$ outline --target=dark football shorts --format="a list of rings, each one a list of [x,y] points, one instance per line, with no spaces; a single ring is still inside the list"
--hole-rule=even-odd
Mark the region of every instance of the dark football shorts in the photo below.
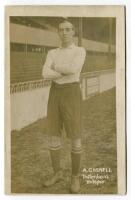
[[[47,114],[47,131],[49,135],[54,136],[61,136],[61,133],[64,125],[67,137],[76,139],[77,138],[81,138],[82,125],[81,116],[81,109],[82,97],[81,93],[80,84],[77,82],[72,83],[58,84],[54,82],[53,81],[50,90],[48,103]]]

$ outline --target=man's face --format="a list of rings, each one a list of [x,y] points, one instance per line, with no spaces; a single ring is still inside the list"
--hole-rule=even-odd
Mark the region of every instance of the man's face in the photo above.
[[[63,44],[64,42],[66,44],[67,43],[71,43],[73,41],[74,31],[73,25],[69,22],[64,22],[60,24],[59,27],[59,35]]]

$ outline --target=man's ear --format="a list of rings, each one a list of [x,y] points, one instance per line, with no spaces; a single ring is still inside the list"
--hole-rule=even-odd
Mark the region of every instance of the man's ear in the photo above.
[[[73,36],[75,36],[75,31],[73,27]]]
[[[75,27],[73,26],[72,28],[73,32],[73,36],[75,36],[76,31],[75,33]]]

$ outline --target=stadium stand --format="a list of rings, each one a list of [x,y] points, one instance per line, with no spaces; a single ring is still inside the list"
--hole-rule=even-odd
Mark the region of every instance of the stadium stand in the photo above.
[[[28,81],[32,80],[41,79],[42,77],[42,68],[45,58],[44,59],[45,55],[42,53],[30,53],[27,55],[23,52],[11,52],[11,57],[10,61],[11,65],[11,81],[12,83],[17,82]]]
[[[48,97],[50,85],[50,80],[46,80],[42,78],[42,70],[48,50],[59,46],[59,38],[56,32],[56,24],[60,22],[60,17],[19,17],[15,16],[10,18],[10,82],[11,104],[11,130],[19,130],[38,120],[46,117]],[[85,62],[82,71],[81,78],[81,82],[82,96],[84,101],[96,95],[115,87],[115,19],[113,19],[109,27],[109,19],[83,18],[83,32],[80,43],[80,38],[78,24],[79,18],[73,18],[71,19],[75,26],[76,34],[74,38],[74,42],[79,45],[81,45],[86,49],[87,53]],[[112,24],[112,34],[109,34],[109,28]]]
[[[11,17],[10,26],[15,25],[15,29],[11,29],[11,34],[14,35],[14,38],[11,37],[10,50],[10,79],[11,83],[15,83],[35,80],[42,79],[42,69],[45,59],[47,53],[49,49],[54,48],[58,46],[54,41],[53,47],[49,45],[45,45],[45,40],[46,44],[50,42],[50,38],[46,39],[49,41],[46,41],[44,37],[44,30],[47,35],[46,29],[51,33],[56,33],[56,23],[53,23],[52,18],[49,17],[44,19],[40,17]],[[90,72],[110,69],[111,68],[115,68],[115,52],[110,52],[110,56],[108,51],[104,52],[100,50],[99,51],[91,50],[87,47],[86,52],[87,50],[87,55],[85,63],[82,72]],[[94,34],[92,35],[92,39],[99,40],[98,36],[99,34],[95,33],[94,29],[96,25],[94,18],[89,20],[83,19],[83,25],[91,27],[91,23],[93,24],[93,28]],[[108,36],[105,30],[108,30],[106,26],[108,25],[107,21],[102,19],[103,26],[103,30],[105,37],[101,38],[101,44],[106,44],[102,42],[107,42]],[[86,31],[83,31],[83,36],[91,39],[91,30],[88,30],[88,35],[86,35]],[[78,25],[74,19],[70,19],[73,20],[76,27],[76,36],[78,36]],[[36,31],[39,35],[40,30],[42,30],[43,38],[40,34],[41,39],[36,37]],[[24,35],[21,33],[24,28],[28,29],[28,34]],[[30,37],[30,43],[26,42],[26,37]],[[14,32],[16,31],[20,38],[16,38]],[[54,20],[58,22],[60,19],[55,18]],[[114,42],[114,37],[112,37],[112,45]],[[97,29],[101,30],[97,24]],[[54,37],[55,39],[55,34]],[[107,44],[108,47],[108,43]]]
[[[45,61],[46,53],[42,52],[43,53],[37,52],[30,52],[27,54],[24,52],[11,52],[10,56],[11,72],[11,83],[18,82],[34,80],[41,79],[42,77],[42,68]],[[82,72],[89,72],[101,70],[106,70],[107,68],[107,63],[109,63],[110,62],[107,53],[102,53],[88,52],[87,50],[87,55],[83,68]],[[114,61],[110,64],[110,68],[114,68],[115,67],[115,58],[114,60],[115,55],[113,53],[112,56],[112,61]]]

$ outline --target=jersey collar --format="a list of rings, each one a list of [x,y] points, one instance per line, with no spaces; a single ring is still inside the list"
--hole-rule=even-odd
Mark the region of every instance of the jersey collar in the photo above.
[[[76,46],[73,42],[72,44],[65,48],[66,49],[71,49],[75,47]],[[63,49],[65,49],[61,46],[58,48]]]

